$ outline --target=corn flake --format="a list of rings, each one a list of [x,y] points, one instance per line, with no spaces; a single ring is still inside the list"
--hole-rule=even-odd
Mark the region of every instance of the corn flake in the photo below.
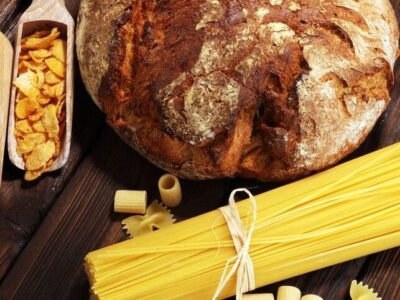
[[[55,145],[53,141],[47,141],[46,143],[42,144],[36,146],[31,153],[26,156],[25,166],[27,171],[33,171],[38,170],[44,167],[46,167],[48,161],[54,156],[55,152]]]
[[[50,85],[56,84],[62,81],[62,79],[60,78],[51,71],[50,70],[45,73],[45,82]]]
[[[29,121],[33,122],[37,122],[37,121],[41,120],[41,119],[43,115],[43,109],[39,106],[38,106],[35,112],[35,114],[31,115],[28,117]]]
[[[28,120],[23,120],[16,122],[15,126],[18,131],[24,134],[34,133],[33,129],[30,124]]]
[[[60,130],[59,123],[57,116],[57,109],[55,105],[51,104],[47,106],[44,109],[42,120],[43,125],[47,132],[50,138],[54,137],[58,135]]]
[[[26,172],[25,180],[30,181],[34,180],[50,169],[56,157],[60,155],[62,146],[61,141],[65,133],[65,98],[66,56],[66,42],[59,38],[60,32],[56,27],[49,31],[40,31],[22,40],[20,58],[18,67],[19,75],[13,84],[19,89],[16,97],[15,114],[16,120],[14,132],[17,143],[17,152],[24,159]]]
[[[57,28],[53,28],[50,34],[42,37],[29,37],[22,40],[22,49],[45,49],[49,47],[53,41],[59,37],[60,33]]]
[[[50,49],[51,54],[62,63],[66,63],[66,43],[65,41],[60,39],[57,39],[52,42],[52,45]]]
[[[20,119],[25,119],[36,112],[37,106],[36,102],[29,99],[30,98],[26,98],[21,100],[17,103],[15,110],[16,116]]]
[[[35,132],[42,133],[46,133],[46,130],[43,125],[42,121],[38,120],[38,121],[32,124],[32,127]]]
[[[38,60],[43,61],[44,59],[49,57],[52,56],[52,52],[49,51],[45,49],[38,49],[40,50],[35,50],[27,52],[29,53],[29,57],[33,59],[34,61]],[[25,60],[27,60],[26,58]],[[22,57],[21,58],[22,60]]]
[[[36,71],[40,70],[42,71],[46,69],[47,67],[47,65],[43,62],[35,63],[37,62],[31,61],[23,61],[22,63],[23,67],[27,68],[29,70]]]
[[[40,91],[37,84],[38,83],[38,79],[37,75],[30,70],[27,71],[27,72],[19,76],[14,82],[15,86],[25,95],[30,98],[30,99],[35,100],[40,96]]]
[[[46,138],[44,134],[40,133],[32,133],[30,134],[25,134],[23,138],[19,140],[19,142],[17,146],[17,151],[19,155],[26,154],[32,152],[35,146],[46,142]]]
[[[64,78],[66,70],[65,69],[65,64],[57,59],[55,58],[49,58],[45,60],[45,63],[50,70],[59,77]]]

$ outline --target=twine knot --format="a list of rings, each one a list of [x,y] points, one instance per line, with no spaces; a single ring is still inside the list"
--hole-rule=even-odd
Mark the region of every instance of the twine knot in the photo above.
[[[255,289],[255,279],[253,263],[249,253],[252,236],[255,228],[257,207],[256,206],[256,200],[250,191],[246,189],[236,189],[231,194],[229,200],[229,205],[221,208],[220,209],[227,223],[237,254],[235,257],[233,257],[227,261],[222,276],[215,293],[212,299],[215,300],[221,293],[223,289],[231,278],[237,273],[236,294],[236,299],[241,300],[244,293]],[[242,223],[236,204],[234,197],[238,192],[244,192],[249,196],[252,207],[252,213],[248,215],[252,215],[251,224],[247,230],[247,226]],[[234,263],[228,273],[229,265],[234,262]]]

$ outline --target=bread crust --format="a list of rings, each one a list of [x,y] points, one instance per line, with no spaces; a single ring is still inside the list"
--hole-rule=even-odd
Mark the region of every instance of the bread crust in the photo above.
[[[83,0],[80,12],[77,43],[82,75],[89,91],[105,112],[109,123],[124,140],[156,165],[182,177],[201,179],[241,176],[266,181],[278,181],[291,179],[329,167],[357,148],[366,137],[390,101],[389,89],[393,82],[392,70],[396,59],[399,31],[392,7],[387,0],[358,2],[345,0],[325,1],[255,1],[251,2],[220,0],[182,1],[114,1],[112,5],[105,1]],[[97,34],[92,36],[95,25]]]

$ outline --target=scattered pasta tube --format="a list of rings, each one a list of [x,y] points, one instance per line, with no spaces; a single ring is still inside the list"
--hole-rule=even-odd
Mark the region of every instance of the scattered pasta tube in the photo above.
[[[277,300],[300,300],[301,298],[301,292],[298,288],[290,286],[280,286],[278,290]]]
[[[261,294],[261,293],[259,294],[247,294],[243,295],[242,299],[245,300],[273,300],[275,299],[273,294],[269,294],[267,293]]]
[[[311,295],[306,295],[301,298],[301,300],[322,300],[324,299],[316,295],[313,295],[309,294]]]
[[[175,207],[181,203],[182,197],[181,187],[178,179],[175,175],[167,174],[162,176],[159,180],[158,185],[159,190],[162,201],[166,206],[171,207]]]
[[[116,192],[114,202],[114,212],[124,213],[141,214],[145,214],[146,210],[147,202],[147,191],[136,191],[120,190]]]

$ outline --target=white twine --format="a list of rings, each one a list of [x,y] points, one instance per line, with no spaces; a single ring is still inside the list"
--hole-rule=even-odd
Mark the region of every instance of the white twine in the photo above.
[[[256,200],[250,191],[246,189],[236,189],[231,193],[229,201],[229,206],[222,207],[220,210],[225,218],[233,240],[237,255],[227,261],[222,275],[216,291],[212,299],[215,300],[220,294],[230,279],[237,273],[236,294],[236,299],[241,300],[243,294],[255,289],[255,279],[253,263],[249,253],[250,245],[255,226],[257,209],[256,204]],[[252,217],[251,224],[248,230],[246,230],[246,226],[243,225],[238,211],[234,197],[238,192],[244,192],[249,196],[252,207]],[[234,262],[234,263],[228,273],[229,265]]]

